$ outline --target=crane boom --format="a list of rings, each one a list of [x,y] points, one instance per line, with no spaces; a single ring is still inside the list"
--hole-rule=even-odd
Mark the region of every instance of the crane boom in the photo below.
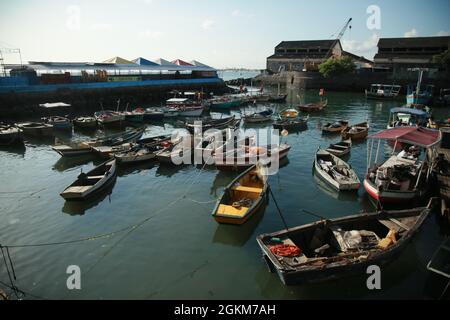
[[[346,31],[349,27],[352,21],[352,18],[350,18],[346,23],[339,33],[338,36],[331,46],[329,51],[326,57],[327,58],[329,58],[331,55],[333,49],[337,43],[338,42],[341,40],[344,35]]]

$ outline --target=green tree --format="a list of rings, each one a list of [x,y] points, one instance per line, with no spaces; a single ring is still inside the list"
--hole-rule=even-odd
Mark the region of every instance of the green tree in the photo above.
[[[328,78],[344,74],[354,72],[355,66],[351,57],[346,56],[337,59],[335,58],[330,58],[323,63],[319,65],[319,72],[326,78]]]

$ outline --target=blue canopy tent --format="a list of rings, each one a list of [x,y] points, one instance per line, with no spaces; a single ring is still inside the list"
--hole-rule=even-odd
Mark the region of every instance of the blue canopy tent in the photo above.
[[[139,65],[146,66],[157,66],[157,64],[144,58],[140,57],[138,58],[133,60],[133,62]]]

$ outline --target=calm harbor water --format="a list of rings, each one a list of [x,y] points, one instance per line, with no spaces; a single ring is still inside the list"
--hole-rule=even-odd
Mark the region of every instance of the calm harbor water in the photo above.
[[[258,234],[282,229],[283,225],[271,198],[264,211],[255,216],[244,226],[218,225],[210,215],[216,199],[236,174],[219,172],[213,168],[161,166],[152,162],[136,167],[121,170],[112,190],[99,199],[83,204],[68,204],[59,196],[60,192],[76,178],[82,168],[85,172],[102,161],[91,157],[63,159],[51,149],[51,141],[29,140],[26,144],[26,149],[0,150],[0,243],[4,245],[32,244],[62,242],[104,234],[130,226],[137,227],[107,237],[77,243],[38,247],[11,248],[10,253],[14,263],[18,287],[39,297],[54,299],[236,299],[409,298],[432,298],[436,293],[436,279],[426,269],[426,265],[444,237],[445,229],[435,216],[430,217],[412,242],[395,262],[382,269],[382,291],[368,291],[365,275],[319,284],[285,287],[274,274],[268,273],[255,239]],[[311,222],[316,219],[301,212],[302,208],[330,218],[374,210],[362,187],[355,195],[338,195],[315,180],[312,171],[313,155],[319,146],[325,147],[338,140],[338,136],[323,136],[319,128],[321,123],[338,119],[348,119],[353,123],[369,120],[372,133],[386,128],[390,108],[400,106],[400,102],[382,102],[366,101],[363,94],[328,93],[329,105],[326,112],[311,116],[307,130],[282,139],[293,147],[278,175],[270,177],[269,181],[289,227]],[[362,179],[366,168],[366,141],[355,145],[348,160]],[[66,286],[66,270],[69,265],[78,265],[81,269],[81,290],[69,291]],[[307,93],[291,92],[288,103],[317,101],[316,91]],[[179,123],[149,125],[145,135],[149,136],[172,131]],[[0,281],[9,282],[4,265],[0,263]],[[448,110],[435,110],[436,118],[448,117]],[[85,135],[75,132],[72,139],[84,139]],[[239,110],[231,112],[239,115]]]

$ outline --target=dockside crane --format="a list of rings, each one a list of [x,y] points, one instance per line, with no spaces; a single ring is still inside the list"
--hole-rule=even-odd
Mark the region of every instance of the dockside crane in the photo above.
[[[350,18],[346,23],[339,33],[336,39],[333,43],[329,50],[326,57],[327,59],[332,55],[332,51],[335,46],[342,38],[347,30],[352,28],[351,24],[352,20],[352,18]],[[333,38],[334,37],[334,33],[331,37]]]

